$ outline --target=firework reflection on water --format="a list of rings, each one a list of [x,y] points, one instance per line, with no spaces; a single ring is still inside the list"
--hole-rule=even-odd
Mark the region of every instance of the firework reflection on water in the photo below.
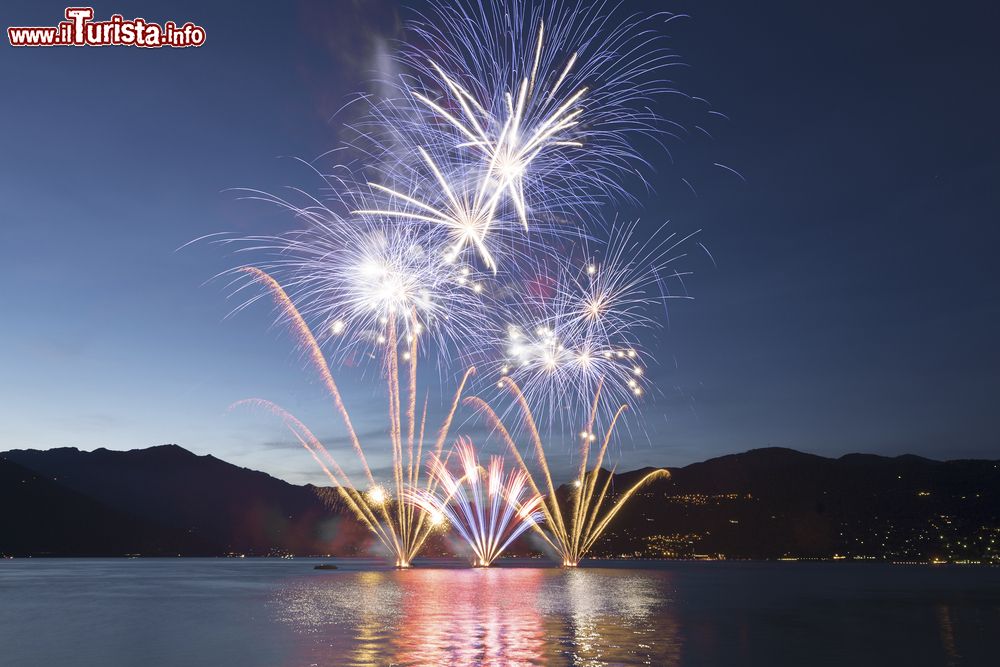
[[[666,608],[662,589],[671,575],[608,570],[503,567],[487,569],[417,569],[402,571],[339,572],[333,575],[307,578],[283,590],[273,601],[280,619],[302,636],[302,664],[342,664],[366,667],[389,664],[406,665],[548,665],[678,664],[680,647],[677,624]]]

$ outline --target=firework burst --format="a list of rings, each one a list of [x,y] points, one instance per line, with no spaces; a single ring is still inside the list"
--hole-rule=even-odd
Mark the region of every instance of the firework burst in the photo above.
[[[501,457],[493,456],[485,470],[479,466],[471,441],[461,437],[455,447],[462,474],[455,476],[449,470],[446,461],[437,456],[432,457],[428,465],[430,477],[436,482],[436,490],[417,490],[411,493],[412,502],[426,512],[432,523],[441,523],[446,519],[468,544],[474,555],[474,566],[487,567],[521,534],[541,521],[542,514],[539,510],[543,499],[537,492],[526,499],[528,476],[523,470],[512,471],[505,476]]]
[[[381,82],[388,95],[362,98],[370,112],[351,128],[356,137],[350,143],[365,156],[368,185],[376,196],[354,209],[359,213],[443,230],[450,240],[445,254],[452,262],[466,257],[467,249],[486,270],[496,273],[524,243],[534,243],[533,254],[548,251],[549,236],[589,239],[587,225],[578,225],[606,202],[632,198],[626,184],[645,164],[634,142],[637,137],[652,138],[654,143],[679,126],[656,113],[658,99],[679,93],[665,77],[668,68],[680,63],[667,46],[661,26],[679,16],[661,12],[650,15],[625,14],[614,3],[539,4],[518,1],[479,3],[468,9],[460,3],[432,4],[427,13],[407,26],[413,38],[403,45],[397,58],[401,74]]]
[[[437,133],[433,145],[456,148],[467,164],[469,155],[481,159],[481,178],[493,192],[500,192],[516,219],[526,228],[544,212],[577,215],[609,199],[630,198],[621,178],[644,163],[633,141],[638,136],[659,135],[673,126],[654,110],[660,97],[678,92],[666,78],[667,69],[680,63],[667,47],[662,25],[679,16],[671,14],[629,15],[607,2],[532,5],[528,3],[487,1],[468,7],[460,3],[437,4],[410,26],[416,46],[404,47],[399,60],[409,74],[394,83],[400,94],[391,102],[399,107],[391,114],[418,125],[420,134]]]
[[[371,357],[388,342],[394,328],[396,340],[406,348],[417,339],[417,353],[436,349],[439,359],[470,361],[483,346],[482,332],[490,322],[489,294],[484,288],[485,277],[466,264],[442,261],[442,247],[447,243],[437,235],[422,233],[414,227],[386,224],[384,220],[351,218],[349,211],[355,200],[323,202],[305,196],[304,204],[253,191],[247,198],[262,199],[291,212],[305,226],[283,235],[214,239],[220,243],[237,246],[240,252],[255,254],[255,266],[273,276],[288,293],[305,321],[309,321],[320,342],[331,347],[337,357]],[[247,298],[237,310],[253,304],[261,295]],[[248,275],[241,267],[234,271],[238,279]],[[409,362],[409,349],[402,352]]]
[[[489,367],[516,382],[544,421],[550,426],[578,425],[586,420],[586,407],[601,385],[599,411],[607,419],[620,403],[632,404],[645,395],[651,385],[646,370],[649,359],[640,342],[641,333],[660,327],[664,318],[655,317],[656,310],[664,311],[669,300],[690,298],[683,287],[686,274],[672,267],[687,256],[683,245],[698,232],[684,236],[674,233],[655,234],[647,241],[636,240],[635,223],[612,227],[612,236],[600,260],[584,246],[577,262],[558,261],[551,272],[540,271],[517,298],[506,304],[507,324],[497,335],[504,358]]]

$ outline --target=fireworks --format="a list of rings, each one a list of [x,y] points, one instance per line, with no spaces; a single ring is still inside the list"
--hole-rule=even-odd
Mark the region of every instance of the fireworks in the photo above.
[[[259,405],[278,415],[299,443],[307,449],[333,484],[347,506],[394,556],[396,567],[408,567],[436,526],[433,520],[429,522],[407,495],[407,490],[420,486],[420,461],[424,450],[426,429],[426,408],[419,421],[416,416],[416,336],[410,344],[411,359],[406,405],[402,403],[403,393],[400,388],[399,355],[396,324],[390,316],[385,358],[389,394],[389,430],[392,447],[393,484],[389,489],[376,481],[339,389],[316,339],[295,305],[281,286],[268,274],[258,269],[250,268],[243,270],[266,287],[289,322],[332,398],[346,428],[354,451],[367,479],[367,491],[361,491],[315,435],[299,420],[276,404],[259,399],[242,402]],[[446,439],[465,384],[474,371],[471,367],[463,377],[449,411],[430,450],[432,458],[439,456]],[[426,489],[433,490],[432,480],[428,480]]]
[[[436,456],[429,461],[430,476],[436,483],[437,491],[419,490],[412,492],[412,501],[427,513],[433,522],[441,523],[446,518],[468,544],[474,555],[474,565],[488,567],[518,536],[541,520],[541,513],[538,509],[543,498],[537,493],[525,499],[528,477],[524,471],[512,471],[505,478],[502,458],[493,456],[486,471],[479,467],[471,441],[461,437],[456,447],[462,474],[457,477],[448,470],[447,463]]]
[[[546,212],[578,217],[603,201],[628,196],[623,177],[645,164],[631,139],[661,132],[670,126],[655,110],[661,97],[677,92],[664,74],[678,59],[666,46],[662,26],[676,16],[669,14],[627,15],[608,3],[548,3],[488,1],[467,6],[460,3],[434,3],[425,15],[409,26],[419,47],[404,45],[399,62],[409,74],[392,83],[399,91],[387,115],[419,125],[415,132],[428,139],[428,145],[450,148],[466,164],[477,159],[482,164],[481,179],[502,195],[514,218],[525,228],[536,225]]]
[[[405,45],[397,60],[403,70],[384,99],[371,100],[369,117],[352,127],[367,164],[323,177],[332,196],[322,202],[301,192],[300,202],[256,192],[248,193],[290,211],[304,226],[284,235],[220,239],[265,258],[234,272],[267,288],[333,400],[365,477],[359,487],[304,424],[272,402],[250,401],[275,413],[316,460],[353,513],[394,555],[397,566],[408,566],[434,530],[450,525],[470,544],[478,565],[488,565],[519,535],[532,527],[573,566],[587,552],[638,486],[666,471],[657,471],[611,503],[610,478],[599,475],[619,416],[651,388],[640,336],[662,320],[656,313],[671,298],[687,298],[682,273],[672,266],[686,255],[680,248],[689,237],[659,230],[640,242],[634,224],[595,225],[602,203],[630,196],[624,184],[644,164],[631,138],[665,131],[652,102],[673,90],[662,74],[675,58],[664,46],[660,26],[673,15],[623,16],[602,3],[529,8],[522,0],[505,3],[487,1],[470,10],[443,3],[410,27],[419,47]],[[495,457],[481,470],[470,442],[461,439],[455,451],[463,472],[455,477],[441,454],[463,394],[476,366],[521,409],[545,483],[540,490],[503,421],[509,414],[478,398],[468,399],[503,435],[520,468],[504,476],[502,459]],[[377,359],[388,392],[387,430],[392,452],[391,481],[376,479],[331,371],[330,359],[349,363]],[[567,510],[556,491],[531,405],[549,425],[580,427],[580,464]],[[417,360],[433,352],[441,378],[458,369],[455,397],[436,436],[427,435],[427,402],[417,416]],[[592,446],[597,448],[594,470],[587,471]],[[599,440],[594,424],[611,424]],[[429,473],[421,476],[423,458],[429,457]],[[678,294],[667,289],[668,280],[681,286]]]
[[[482,332],[487,325],[489,309],[481,288],[481,277],[468,266],[441,261],[440,239],[411,227],[348,218],[346,211],[353,203],[341,199],[324,204],[308,198],[303,206],[288,200],[254,193],[254,197],[282,206],[304,223],[304,227],[282,236],[221,239],[222,243],[240,245],[241,251],[267,255],[255,266],[273,276],[287,291],[304,319],[311,321],[321,343],[331,343],[339,357],[350,355],[365,357],[385,345],[395,327],[398,340],[408,345],[416,337],[423,352],[431,339],[441,356],[469,355],[482,346]],[[252,297],[244,306],[258,298]]]
[[[594,468],[588,471],[592,446],[595,441],[594,422],[601,391],[600,384],[595,394],[587,427],[581,434],[578,472],[571,486],[571,496],[568,503],[561,503],[548,464],[543,443],[527,400],[516,383],[508,377],[500,383],[510,391],[521,409],[530,434],[536,463],[544,480],[547,495],[539,507],[549,530],[537,530],[547,543],[561,555],[563,567],[575,567],[601,536],[609,524],[638,490],[655,479],[669,477],[669,470],[658,469],[647,474],[611,502],[607,502],[614,473],[614,469],[602,476],[602,468],[616,423],[627,406],[621,406],[613,416],[594,458]],[[489,404],[477,397],[470,397],[465,400],[482,413],[505,441],[527,478],[532,491],[538,494],[540,485],[536,482],[510,431]]]
[[[586,408],[599,383],[602,387],[601,415],[607,419],[620,403],[633,403],[644,396],[649,384],[645,369],[647,362],[639,339],[640,333],[660,326],[654,311],[664,308],[668,300],[690,298],[682,288],[685,274],[670,267],[686,256],[682,245],[695,234],[681,236],[675,233],[656,235],[644,242],[635,239],[633,224],[613,227],[612,236],[602,260],[589,259],[578,264],[557,263],[551,275],[542,272],[506,310],[510,321],[505,330],[504,359],[490,367],[515,380],[541,419],[562,419],[559,425],[577,427],[587,420]],[[681,287],[680,293],[671,293],[667,288],[668,279]],[[583,257],[591,257],[584,247]]]
[[[548,235],[588,238],[587,225],[574,224],[594,215],[605,202],[632,198],[625,185],[645,164],[632,139],[652,135],[657,139],[675,126],[655,111],[658,99],[677,92],[664,74],[678,59],[667,47],[662,28],[675,14],[627,15],[604,3],[531,5],[519,1],[478,3],[469,9],[458,3],[432,4],[427,14],[408,26],[414,38],[398,54],[399,76],[382,82],[386,96],[364,98],[372,113],[351,128],[357,136],[352,142],[366,157],[367,182],[375,196],[354,209],[359,215],[381,217],[443,231],[449,239],[445,254],[453,261],[473,255],[487,271],[495,273],[520,255],[519,246],[530,241],[534,255],[547,252]]]

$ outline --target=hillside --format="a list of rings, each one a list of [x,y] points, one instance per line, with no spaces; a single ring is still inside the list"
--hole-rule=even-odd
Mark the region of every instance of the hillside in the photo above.
[[[1000,547],[1000,461],[934,461],[910,455],[891,458],[851,453],[836,460],[780,448],[767,448],[718,458],[672,470],[671,478],[654,482],[637,496],[633,507],[612,525],[597,549],[609,554],[635,552],[689,556],[699,554],[757,558],[854,556],[905,560],[997,558]],[[622,489],[642,471],[619,475],[614,486]]]
[[[72,510],[76,498],[84,498],[95,509],[86,516],[86,525],[109,538],[97,552],[108,554],[121,553],[120,541],[127,535],[166,534],[150,543],[125,540],[129,552],[195,555],[212,554],[327,553],[342,546],[343,540],[364,545],[365,538],[350,519],[345,522],[335,507],[330,509],[313,486],[295,486],[260,472],[239,468],[211,456],[198,456],[174,444],[122,452],[102,449],[87,453],[73,448],[7,451],[1,455],[8,465],[15,464],[36,474],[37,495],[33,499],[19,498],[6,483],[0,491],[6,523],[11,506],[33,519],[43,507],[58,515],[57,507]],[[65,547],[53,549],[57,553],[71,553],[72,536],[66,523],[49,524],[51,532],[42,532],[48,541],[20,542],[37,546],[28,552],[49,552],[47,545],[66,540]],[[0,552],[21,552],[11,547],[18,544],[5,530],[0,539]],[[135,544],[148,544],[146,549],[133,548]]]
[[[672,477],[654,482],[637,494],[595,547],[593,555],[687,557],[702,555],[742,558],[818,557],[840,556],[900,560],[1000,560],[1000,463],[993,461],[934,461],[914,456],[886,457],[856,454],[833,459],[770,447],[671,469]],[[14,450],[0,454],[0,555],[192,555],[367,554],[372,539],[338,503],[329,503],[330,490],[293,485],[263,473],[234,466],[211,456],[198,456],[174,444],[128,451]],[[644,471],[616,474],[611,489],[623,490]],[[512,551],[526,554],[537,541],[528,537]],[[444,541],[429,545],[431,554],[447,547]]]

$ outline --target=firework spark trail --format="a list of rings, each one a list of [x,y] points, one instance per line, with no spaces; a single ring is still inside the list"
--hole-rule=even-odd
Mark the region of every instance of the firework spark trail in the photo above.
[[[522,470],[512,471],[504,478],[502,457],[491,457],[488,468],[484,470],[479,466],[470,440],[461,436],[455,448],[463,474],[457,477],[450,472],[445,461],[435,455],[428,464],[430,477],[436,481],[439,491],[415,490],[410,492],[412,502],[439,523],[445,518],[455,528],[473,551],[476,566],[488,567],[518,536],[542,520],[541,504],[543,499],[538,493],[523,499],[527,487],[528,477]]]
[[[353,448],[368,476],[369,481],[373,486],[375,483],[355,429],[344,404],[339,390],[316,338],[283,288],[268,274],[254,267],[245,267],[239,270],[249,274],[253,280],[263,285],[272,295],[277,305],[289,320],[300,344],[308,350],[313,367],[318,371],[344,422]]]
[[[360,492],[330,453],[302,422],[276,404],[259,399],[241,402],[264,407],[280,417],[300,444],[308,450],[337,489],[341,497],[358,518],[395,557],[397,567],[408,567],[436,526],[414,511],[414,505],[407,493],[409,488],[420,483],[419,459],[426,427],[426,409],[419,427],[420,440],[415,443],[416,357],[409,353],[410,368],[408,386],[407,408],[404,416],[400,382],[398,334],[400,329],[393,315],[387,319],[385,361],[389,391],[390,438],[392,445],[392,468],[395,494],[390,493],[376,481],[327,362],[311,330],[283,288],[267,273],[252,267],[240,269],[266,287],[289,322],[301,345],[309,352],[312,365],[317,369],[334,401],[348,431],[354,451],[370,485],[366,493]],[[449,411],[435,441],[434,452],[438,455],[447,437],[468,378],[475,372],[469,367],[461,380]],[[436,487],[435,479],[427,479],[425,492],[432,493]],[[410,351],[415,350],[416,342],[414,338],[410,343]],[[404,438],[410,455],[404,456]],[[414,443],[417,449],[417,456],[412,455]]]
[[[517,384],[510,377],[500,381],[510,392],[521,409],[523,418],[528,424],[534,451],[534,463],[539,468],[549,490],[539,509],[546,521],[547,531],[536,525],[536,531],[560,554],[564,566],[575,567],[601,536],[609,524],[636,492],[655,479],[669,477],[670,473],[665,469],[657,469],[647,474],[621,494],[606,507],[615,468],[607,471],[603,484],[598,488],[603,463],[617,419],[627,406],[620,406],[611,422],[596,455],[594,469],[587,470],[591,450],[589,437],[580,447],[580,462],[577,475],[572,484],[568,510],[564,506],[554,488],[544,446],[538,433],[529,404]],[[529,487],[538,494],[538,486],[524,457],[503,421],[487,402],[478,397],[468,397],[464,401],[482,414],[501,437],[527,477]],[[592,420],[587,429],[592,433],[594,425]],[[568,521],[564,516],[567,511],[571,514]],[[599,397],[594,396],[595,407]],[[596,407],[590,413],[596,416]]]
[[[246,399],[235,403],[230,407],[251,406],[262,408],[271,412],[279,417],[300,444],[306,449],[321,468],[345,503],[363,525],[376,535],[383,544],[398,552],[400,548],[400,543],[394,534],[385,528],[391,523],[384,503],[372,504],[366,501],[365,496],[354,487],[349,477],[315,435],[297,418],[273,402],[262,399]],[[380,516],[375,515],[378,509]]]

